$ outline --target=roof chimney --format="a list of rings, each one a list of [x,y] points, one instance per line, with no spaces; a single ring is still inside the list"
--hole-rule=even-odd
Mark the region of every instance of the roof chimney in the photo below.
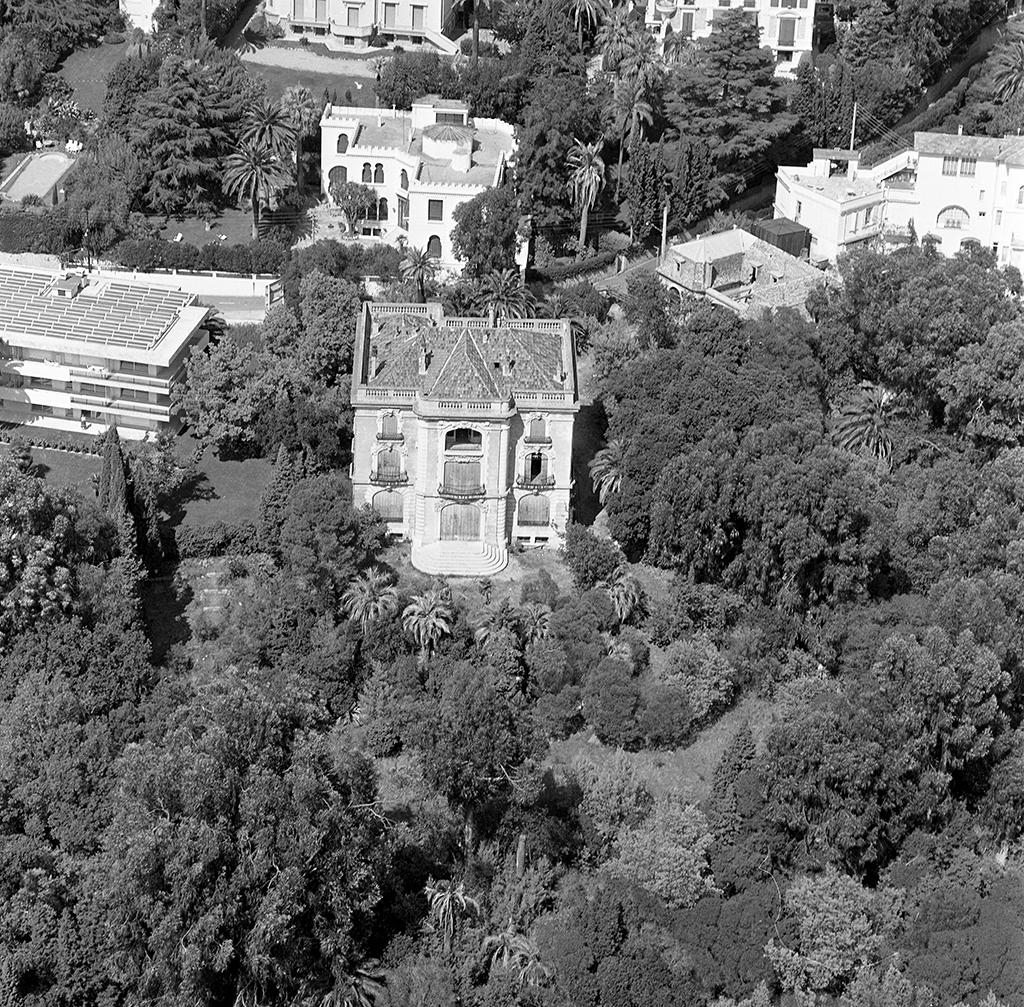
[[[963,133],[963,128],[962,124],[958,124],[958,130],[957,135],[962,137]]]
[[[368,380],[372,379],[377,375],[378,361],[378,355],[376,346],[372,346],[369,355],[369,359]]]
[[[430,355],[427,350],[425,343],[422,343],[419,355],[419,363],[418,372],[420,376],[426,375],[427,372],[430,365]]]

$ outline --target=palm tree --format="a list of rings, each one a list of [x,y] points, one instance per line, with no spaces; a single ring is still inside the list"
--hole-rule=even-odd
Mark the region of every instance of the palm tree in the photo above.
[[[309,89],[300,85],[294,85],[286,89],[281,99],[281,107],[291,124],[295,137],[295,151],[297,187],[301,192],[303,180],[302,145],[305,138],[316,133],[322,111],[320,103]]]
[[[442,637],[450,634],[454,620],[454,614],[450,601],[446,601],[438,591],[432,589],[419,596],[414,596],[403,612],[403,628],[411,634],[420,649],[421,660],[424,664]]]
[[[389,575],[385,571],[372,569],[356,577],[349,585],[342,597],[342,605],[349,618],[360,623],[364,635],[369,625],[376,621],[394,614],[398,606],[398,595]]]
[[[616,70],[619,62],[626,50],[627,40],[631,33],[629,7],[628,0],[625,2],[615,5],[603,22],[597,34],[596,44],[602,55],[602,69],[611,72]]]
[[[1024,90],[1024,34],[1018,31],[1014,33],[1014,37],[996,51],[993,61],[992,81],[993,87],[993,96],[999,101],[1004,102],[1017,96]]]
[[[586,144],[576,139],[567,156],[567,164],[571,173],[567,185],[573,203],[580,211],[580,229],[577,252],[577,259],[581,258],[585,245],[588,215],[604,183],[605,165],[601,155],[603,141]]]
[[[251,200],[253,214],[252,235],[254,241],[258,236],[261,203],[267,202],[288,184],[288,173],[275,153],[267,146],[244,141],[238,149],[226,158],[222,181],[225,191],[240,198]]]
[[[892,441],[889,429],[889,424],[897,397],[891,390],[865,381],[855,399],[838,410],[833,427],[833,440],[840,448],[856,452],[865,452],[876,460],[881,467],[891,469]]]
[[[570,7],[578,34],[579,47],[582,55],[584,49],[584,31],[596,25],[607,10],[606,0],[570,0]]]
[[[520,614],[506,597],[493,607],[489,606],[485,610],[482,622],[475,632],[475,637],[481,645],[485,645],[498,632],[506,630],[518,636],[520,631]]]
[[[622,443],[618,440],[613,440],[597,453],[588,465],[592,483],[602,505],[606,503],[609,495],[616,492],[621,488],[623,456]]]
[[[547,636],[549,629],[551,610],[545,605],[534,602],[530,602],[523,605],[519,610],[519,623],[520,633],[524,643],[528,644]]]
[[[480,912],[479,902],[474,898],[466,894],[463,881],[455,885],[449,880],[435,881],[431,878],[425,887],[432,916],[436,917],[438,927],[442,935],[445,953],[449,953],[458,917]]]
[[[619,77],[638,86],[643,94],[649,94],[657,88],[660,79],[662,62],[659,55],[657,43],[650,31],[642,28],[630,32],[623,44],[623,51],[617,67]]]
[[[478,310],[486,310],[493,324],[498,320],[530,317],[533,308],[531,296],[522,284],[519,274],[515,269],[508,268],[503,270],[494,270],[482,279],[478,286],[476,299]]]
[[[610,109],[613,126],[619,143],[618,164],[616,180],[615,199],[618,203],[622,174],[623,153],[627,145],[632,146],[638,129],[642,129],[641,124],[651,125],[653,121],[653,108],[644,95],[644,90],[638,81],[622,80],[616,85]]]
[[[680,32],[673,32],[669,30],[664,39],[663,52],[665,62],[672,65],[685,66],[691,65],[696,62],[699,51],[693,40],[687,37]]]
[[[616,613],[619,623],[625,625],[635,615],[641,612],[644,606],[645,597],[642,585],[624,567],[620,567],[615,573],[607,588],[608,594]]]
[[[436,261],[422,249],[410,246],[407,250],[400,266],[403,279],[415,281],[417,285],[419,303],[426,303],[426,283],[433,278],[436,268]]]
[[[371,960],[347,973],[338,988],[321,1001],[321,1007],[373,1007],[386,994],[386,976],[376,960]]]
[[[288,115],[280,104],[264,99],[248,111],[243,122],[242,141],[269,148],[275,155],[282,157],[293,148],[295,141],[295,130]]]

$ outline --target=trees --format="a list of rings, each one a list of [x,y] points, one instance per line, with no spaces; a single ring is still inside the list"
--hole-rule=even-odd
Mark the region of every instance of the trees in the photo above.
[[[296,168],[296,184],[300,194],[303,188],[304,166],[302,153],[303,141],[317,132],[322,107],[309,89],[300,85],[292,85],[283,92],[280,105],[292,130],[294,138],[294,153]]]
[[[26,104],[37,95],[43,78],[43,71],[39,49],[32,38],[20,32],[16,32],[7,35],[0,43],[0,100],[14,104]]]
[[[346,589],[342,597],[342,603],[349,618],[359,622],[364,633],[371,623],[394,614],[398,606],[398,595],[391,578],[385,571],[371,568],[355,578]]]
[[[265,148],[280,159],[291,150],[296,141],[296,132],[289,116],[281,104],[265,99],[248,110],[243,120],[240,138],[243,144],[247,143],[257,148]]]
[[[864,452],[878,461],[879,465],[886,468],[890,466],[893,446],[889,428],[889,417],[895,396],[889,389],[864,382],[858,396],[839,411],[834,424],[833,435],[836,444],[844,449],[856,452]]]
[[[120,984],[136,992],[212,1003],[221,996],[244,1001],[259,991],[275,999],[292,999],[305,989],[327,996],[365,956],[365,938],[380,898],[380,850],[386,841],[380,819],[370,812],[376,796],[372,767],[362,757],[343,749],[331,754],[323,736],[308,732],[301,703],[293,690],[279,690],[225,670],[207,688],[186,690],[156,737],[128,750],[120,767],[121,798],[94,876],[95,896],[111,925],[105,935],[110,956],[125,954]],[[203,870],[195,871],[195,851],[201,848]]]
[[[454,252],[465,264],[465,271],[469,276],[482,277],[494,271],[514,268],[516,254],[520,239],[519,234],[520,219],[518,199],[511,184],[507,183],[501,186],[490,188],[457,206],[453,215],[455,223],[451,238]]]
[[[300,369],[301,383],[308,387],[334,387],[351,372],[355,328],[362,305],[359,287],[347,279],[327,276],[316,269],[304,275],[300,284],[300,312],[302,327],[295,349],[295,360]]]
[[[593,29],[600,21],[607,10],[606,0],[571,0],[570,7],[573,16],[573,20],[577,30],[580,52],[584,53],[584,32]]]
[[[432,279],[436,269],[436,262],[425,250],[411,246],[407,250],[400,267],[403,278],[416,284],[419,303],[426,303],[426,283]]]
[[[658,155],[654,148],[645,141],[641,140],[631,146],[624,195],[628,203],[628,218],[632,240],[643,245],[658,226],[660,213],[665,201],[662,169]]]
[[[437,52],[401,52],[384,60],[380,70],[376,91],[382,107],[394,107],[410,110],[412,102],[426,94],[437,94],[444,98],[454,99],[460,97],[458,78],[450,60],[442,59]]]
[[[524,212],[529,213],[538,227],[564,224],[570,217],[565,171],[568,155],[576,137],[587,144],[598,132],[598,116],[587,90],[586,80],[575,76],[560,75],[535,79],[517,133],[519,146],[517,156],[518,165],[517,176]]]
[[[725,192],[742,189],[748,167],[794,127],[797,118],[785,110],[784,87],[774,75],[774,61],[769,50],[760,48],[759,28],[741,9],[730,9],[715,18],[711,35],[698,43],[698,56],[694,64],[674,67],[668,80],[666,110],[680,137],[687,136],[713,145],[718,170],[711,186],[713,199],[718,202]]]
[[[622,479],[622,442],[617,440],[612,440],[603,448],[597,452],[589,464],[589,471],[592,483],[602,505],[606,503],[610,494],[618,492]]]
[[[621,561],[621,554],[614,544],[606,539],[600,539],[588,528],[576,523],[567,524],[561,555],[571,573],[574,584],[580,592],[586,591],[605,581],[609,580]]]
[[[259,235],[260,208],[262,203],[267,203],[288,184],[288,174],[274,150],[269,145],[243,141],[239,148],[226,158],[222,177],[225,191],[240,198],[248,199],[251,203],[253,219],[252,226],[252,237],[255,241]]]
[[[633,80],[616,81],[610,111],[619,149],[616,178],[615,199],[618,203],[621,187],[623,158],[627,144],[627,136],[630,147],[638,138],[638,131],[643,123],[650,125],[653,117],[653,111],[650,103],[646,100],[642,84]]]
[[[705,817],[696,807],[671,800],[662,800],[656,804],[652,812],[638,824],[625,828],[618,837],[619,855],[606,866],[612,875],[633,881],[653,892],[672,908],[682,909],[692,907],[702,895],[714,890],[707,852],[713,840]]]
[[[585,244],[588,214],[604,184],[605,166],[601,154],[602,142],[586,144],[575,138],[573,144],[568,153],[566,163],[569,170],[569,178],[567,184],[573,205],[580,211],[580,229],[577,250],[577,259],[582,257]]]
[[[370,187],[354,182],[348,181],[340,182],[333,179],[329,184],[329,193],[334,203],[343,213],[346,230],[353,234],[357,220],[363,218],[376,201],[376,194]]]
[[[435,590],[430,590],[422,595],[413,597],[403,612],[402,619],[404,629],[411,634],[420,650],[421,661],[425,663],[443,637],[450,634],[454,620],[454,613],[448,600]]]
[[[509,318],[520,318],[529,317],[532,313],[532,296],[524,286],[517,271],[511,267],[497,271],[493,271],[482,278],[476,289],[474,299],[479,310],[486,311],[492,321],[497,322]]]

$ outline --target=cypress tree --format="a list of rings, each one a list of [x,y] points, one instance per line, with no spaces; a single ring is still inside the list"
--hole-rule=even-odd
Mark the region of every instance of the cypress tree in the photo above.
[[[629,224],[634,242],[642,245],[656,228],[664,197],[661,166],[650,144],[642,140],[637,140],[630,146],[625,191],[625,196],[628,201]]]
[[[285,516],[289,495],[301,476],[294,461],[285,446],[281,444],[275,462],[272,476],[261,496],[257,529],[257,538],[261,550],[276,554],[280,539],[280,528]]]
[[[745,721],[723,754],[713,774],[711,791],[708,798],[706,811],[708,820],[715,834],[722,839],[730,838],[739,830],[741,817],[738,807],[735,785],[739,777],[753,765],[756,757],[755,743],[749,725]]]
[[[132,513],[126,461],[116,426],[112,423],[105,434],[99,485],[100,505],[116,524],[122,554],[135,555],[138,545],[138,537]]]

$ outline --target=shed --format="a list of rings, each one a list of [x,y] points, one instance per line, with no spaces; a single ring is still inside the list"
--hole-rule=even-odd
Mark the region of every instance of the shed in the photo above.
[[[779,217],[773,219],[756,222],[750,229],[755,236],[784,251],[791,255],[798,257],[810,248],[810,231],[802,225],[785,217]]]

